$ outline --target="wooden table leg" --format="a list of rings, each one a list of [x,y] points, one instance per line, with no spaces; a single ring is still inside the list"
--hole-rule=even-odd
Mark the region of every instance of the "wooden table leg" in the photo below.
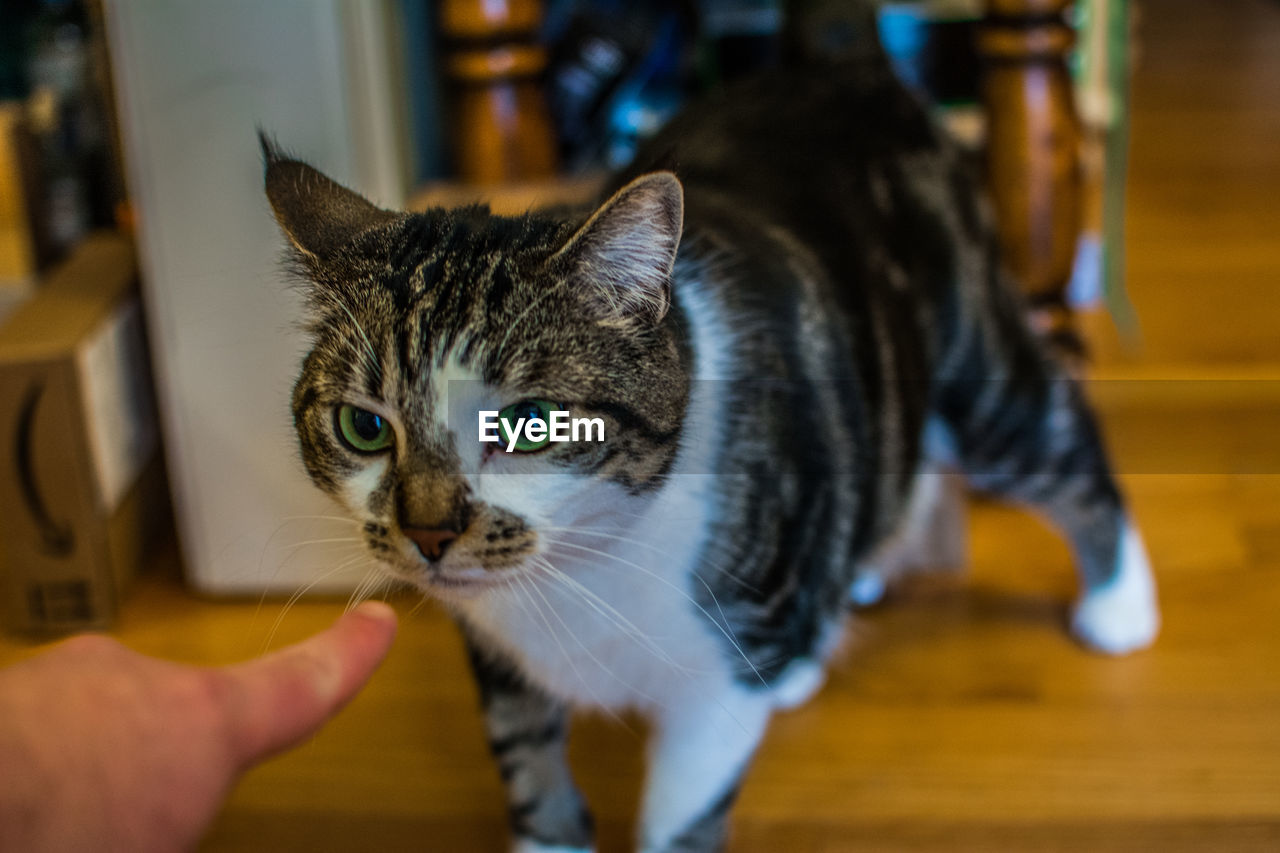
[[[986,0],[987,19],[979,36],[979,49],[985,61],[983,95],[989,124],[987,156],[991,191],[995,204],[998,229],[1007,266],[1026,293],[1034,322],[1056,343],[1078,355],[1080,346],[1073,331],[1065,297],[1072,270],[1080,229],[1079,127],[1066,60],[1075,38],[1065,16],[1070,0]]]

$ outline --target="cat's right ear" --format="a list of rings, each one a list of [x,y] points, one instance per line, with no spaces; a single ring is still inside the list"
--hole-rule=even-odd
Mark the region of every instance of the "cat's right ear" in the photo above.
[[[670,305],[670,281],[682,232],[683,212],[683,188],[672,172],[655,172],[637,178],[618,191],[595,212],[553,257],[552,261],[569,265],[570,275],[580,279],[581,292],[605,320],[627,322],[635,320],[654,326],[663,319]]]
[[[308,260],[323,261],[363,232],[397,218],[398,214],[377,207],[358,194],[342,186],[308,165],[287,155],[264,132],[258,131],[263,156],[265,190],[277,222],[294,247]]]

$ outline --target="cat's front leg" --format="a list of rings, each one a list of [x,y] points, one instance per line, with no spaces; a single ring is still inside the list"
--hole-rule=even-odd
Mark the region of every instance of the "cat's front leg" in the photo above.
[[[641,812],[640,849],[646,853],[699,853],[723,849],[729,813],[750,760],[764,733],[774,702],[768,691],[731,684],[702,691],[690,686],[687,694],[658,713],[649,752],[649,767]]]
[[[496,761],[507,792],[508,811],[514,837],[513,850],[517,853],[576,853],[593,849],[593,821],[574,782],[566,759],[566,741],[569,713],[566,707],[526,681],[509,664],[464,630],[471,664],[480,692],[490,749]]]

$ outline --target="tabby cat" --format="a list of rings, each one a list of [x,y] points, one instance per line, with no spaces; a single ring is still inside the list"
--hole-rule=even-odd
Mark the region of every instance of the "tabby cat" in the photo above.
[[[1057,523],[1074,548],[1083,589],[1071,619],[1075,635],[1091,648],[1118,654],[1150,644],[1159,626],[1154,587],[1141,540],[1127,514],[1081,389],[1029,331],[1013,288],[1003,278],[990,220],[962,156],[886,69],[834,64],[824,69],[779,73],[741,85],[671,122],[590,212],[500,217],[483,207],[403,213],[380,209],[264,140],[267,196],[307,284],[311,345],[292,398],[303,463],[316,484],[348,508],[386,573],[444,601],[466,639],[519,850],[589,850],[593,824],[564,759],[568,718],[573,709],[638,710],[653,722],[638,840],[644,851],[715,850],[723,846],[731,803],[773,711],[803,702],[817,690],[848,615],[851,589],[876,589],[881,573],[930,556],[901,557],[943,517],[941,470],[960,471],[973,487],[1029,505]],[[478,411],[543,416],[552,409],[604,420],[604,441],[524,443],[515,451],[477,439]]]

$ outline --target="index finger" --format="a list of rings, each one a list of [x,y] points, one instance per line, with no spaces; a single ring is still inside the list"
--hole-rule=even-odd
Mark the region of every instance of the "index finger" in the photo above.
[[[292,746],[318,730],[363,687],[388,652],[396,631],[396,615],[387,604],[371,600],[339,618],[332,627],[301,642],[259,659],[221,670],[225,688],[226,710],[233,756],[239,766],[250,765]]]

